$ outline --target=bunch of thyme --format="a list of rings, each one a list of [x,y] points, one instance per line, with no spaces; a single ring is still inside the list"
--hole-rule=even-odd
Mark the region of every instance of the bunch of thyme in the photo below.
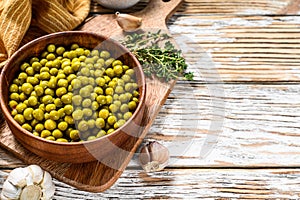
[[[187,66],[185,60],[182,56],[180,50],[176,49],[174,45],[168,40],[171,37],[167,34],[159,31],[154,33],[150,32],[144,33],[135,33],[127,35],[121,43],[129,49],[137,58],[141,64],[145,74],[150,77],[154,75],[160,79],[164,80],[167,82],[176,79],[182,75],[186,80],[193,80],[193,72],[186,72]]]

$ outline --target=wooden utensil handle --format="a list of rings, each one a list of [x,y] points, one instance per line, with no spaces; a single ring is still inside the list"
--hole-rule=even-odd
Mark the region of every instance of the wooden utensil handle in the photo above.
[[[173,14],[183,1],[184,0],[150,0],[146,8],[139,12],[135,13],[132,13],[135,15],[143,18],[143,27],[146,28],[166,28],[166,20]]]

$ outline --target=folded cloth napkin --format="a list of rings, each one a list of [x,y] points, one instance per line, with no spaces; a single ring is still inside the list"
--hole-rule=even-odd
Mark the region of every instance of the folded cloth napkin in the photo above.
[[[23,44],[33,39],[37,36],[49,33],[71,30],[77,27],[88,15],[90,7],[90,0],[0,0],[0,70],[4,65],[8,58]]]

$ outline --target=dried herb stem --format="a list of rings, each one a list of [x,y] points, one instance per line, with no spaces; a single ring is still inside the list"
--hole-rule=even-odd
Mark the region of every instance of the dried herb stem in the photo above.
[[[187,80],[193,80],[193,72],[186,72],[187,66],[185,60],[181,54],[181,51],[175,48],[175,46],[168,40],[170,36],[159,31],[155,33],[147,32],[149,33],[140,33],[142,34],[135,33],[127,35],[125,39],[122,43],[124,45],[135,55],[140,62],[146,75],[151,76],[155,75],[155,76],[168,82],[168,81],[176,79],[182,76]]]

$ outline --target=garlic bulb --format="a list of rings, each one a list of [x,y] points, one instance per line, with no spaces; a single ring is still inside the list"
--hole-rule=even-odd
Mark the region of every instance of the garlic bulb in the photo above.
[[[141,149],[139,157],[140,163],[143,168],[146,172],[151,172],[163,170],[167,165],[169,160],[169,151],[166,147],[155,141],[154,142],[150,142],[147,144]]]
[[[3,187],[0,198],[2,200],[51,200],[55,192],[55,187],[52,181],[52,177],[48,172],[44,171],[37,165],[31,165],[24,168],[17,168],[11,171],[3,185]]]
[[[140,27],[142,24],[142,18],[136,17],[132,15],[126,14],[122,14],[118,12],[116,12],[115,15],[117,16],[116,20],[120,27],[126,32],[133,32],[140,28]]]

